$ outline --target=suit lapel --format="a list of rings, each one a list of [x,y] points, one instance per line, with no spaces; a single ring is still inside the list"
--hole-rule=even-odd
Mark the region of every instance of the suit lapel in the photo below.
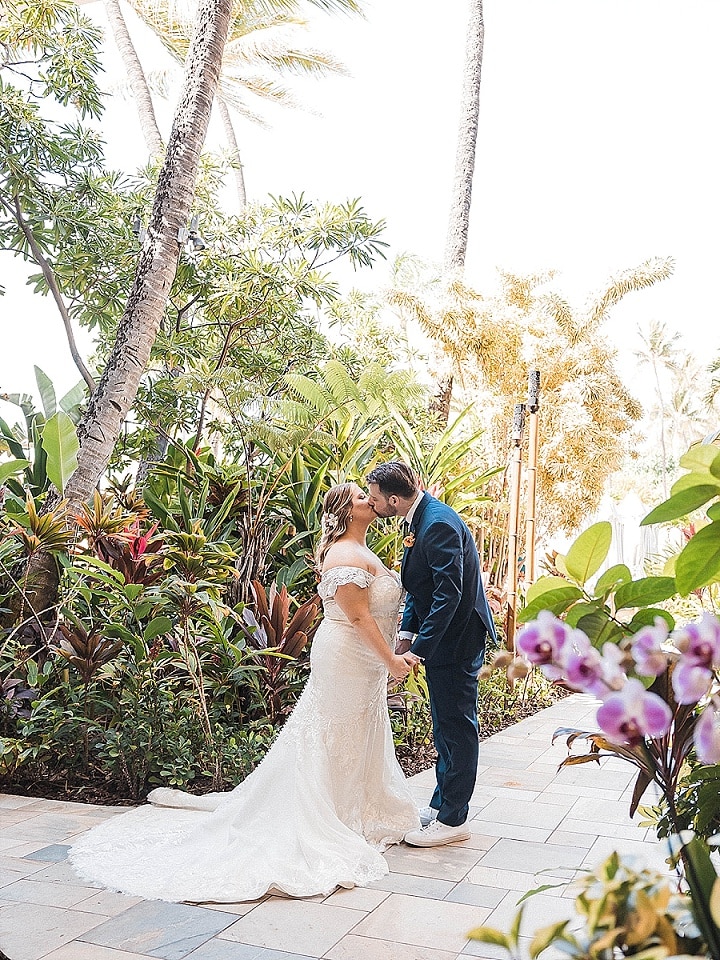
[[[408,534],[416,535],[426,508],[431,499],[429,494],[425,493],[422,499],[416,509],[409,529]],[[405,548],[404,551],[401,564],[401,579],[404,579],[406,567],[412,548]]]

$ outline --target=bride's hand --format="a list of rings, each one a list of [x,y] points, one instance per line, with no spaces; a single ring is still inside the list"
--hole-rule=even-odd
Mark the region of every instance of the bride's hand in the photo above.
[[[409,675],[411,671],[416,669],[421,662],[420,658],[411,652],[407,652],[400,655],[394,655],[389,670],[392,677],[397,680],[403,680]]]

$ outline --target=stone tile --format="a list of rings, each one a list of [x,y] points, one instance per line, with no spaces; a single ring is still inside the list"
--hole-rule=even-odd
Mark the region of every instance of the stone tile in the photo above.
[[[62,861],[45,865],[43,869],[33,876],[34,879],[51,881],[57,883],[64,883],[74,885],[81,885],[95,889],[103,889],[102,884],[91,882],[80,877],[75,871],[69,861]]]
[[[259,900],[233,903],[203,903],[202,906],[206,909],[216,910],[225,913],[234,915],[236,917],[243,916],[247,914],[266,898],[264,897]]]
[[[123,912],[141,901],[141,898],[128,896],[127,895],[104,890],[93,891],[91,896],[76,903],[74,909],[78,911],[102,915],[106,917],[113,917]]]
[[[385,877],[370,884],[369,888],[395,893],[400,893],[435,900],[442,900],[455,884],[451,881],[393,873],[391,873]]]
[[[462,842],[462,847],[475,850],[483,851],[487,851],[497,842],[498,837],[490,836],[485,833],[476,833],[473,825],[473,821],[470,822],[471,835],[469,839]]]
[[[2,888],[2,895],[3,899],[15,902],[61,907],[71,907],[88,898],[94,892],[91,888],[80,886],[75,886],[32,879],[23,879]]]
[[[470,822],[470,831],[478,830],[482,836],[494,836],[498,838],[508,838],[523,841],[531,841],[542,843],[546,841],[550,834],[550,829],[543,829],[531,826],[502,823],[498,823],[489,820],[476,819]]]
[[[37,798],[25,797],[7,794],[0,794],[0,809],[4,809],[11,810],[38,804]],[[40,803],[44,803],[47,801],[40,801]]]
[[[464,880],[456,885],[453,889],[444,899],[448,901],[483,907],[494,908],[503,900],[506,890],[481,885]]]
[[[518,788],[538,792],[544,790],[554,778],[551,774],[547,773],[530,772],[526,770],[514,770],[501,767],[495,767],[488,770],[483,777],[483,784],[492,789],[492,786]]]
[[[565,879],[569,876],[569,871],[565,878],[554,873],[543,873],[541,877],[534,873],[506,870],[499,868],[489,867],[479,864],[468,874],[467,882],[497,889],[503,892],[510,891],[519,891],[519,895],[546,882],[554,882]]]
[[[101,924],[84,936],[83,940],[95,944],[133,952],[140,952],[165,960],[181,960],[216,934],[228,927],[233,921],[232,915],[194,906],[156,901],[143,901]]]
[[[230,941],[214,939],[205,944],[188,956],[188,960],[313,960],[313,958],[298,954],[250,945],[234,943]]]
[[[389,894],[388,892],[364,887],[354,887],[348,889],[340,888],[329,896],[324,902],[367,912],[374,910]]]
[[[386,851],[385,856],[392,872],[415,876],[435,878],[445,880],[458,881],[465,877],[470,869],[485,855],[486,851],[465,848],[461,842],[432,848],[415,848],[404,845]]]
[[[31,841],[25,841],[7,836],[3,839],[7,842],[3,848],[3,855],[19,858],[26,858],[29,854],[45,847],[47,843],[41,840]]]
[[[470,940],[461,953],[461,957],[469,956],[473,957],[484,958],[484,960],[507,960],[508,956],[507,951],[502,947],[477,941]],[[518,956],[525,957],[529,956],[529,946],[532,939],[523,937],[519,939],[519,943]],[[542,960],[546,960],[544,952]]]
[[[521,906],[524,907],[520,933],[531,938],[537,929],[575,916],[574,905],[572,901],[559,895],[553,895],[554,891],[545,891],[527,898],[522,905],[518,905],[519,894],[514,891],[507,894],[496,908],[492,910],[486,921],[487,925],[506,931],[510,929],[513,921]]]
[[[12,828],[12,835],[20,841],[25,840],[44,840],[46,845],[63,841],[79,833],[86,831],[96,822],[101,822],[101,819],[91,817],[87,815],[81,816],[69,814],[55,814],[45,812],[16,824]]]
[[[614,851],[624,856],[636,857],[642,866],[648,867],[665,873],[669,869],[664,860],[668,855],[667,848],[664,844],[640,840],[615,839],[608,837],[599,837],[587,853],[582,866],[592,868],[600,864]]]
[[[338,944],[325,954],[326,960],[455,960],[457,953],[427,948],[407,945],[381,939],[359,936],[352,934],[343,938]]]
[[[551,797],[557,794],[566,797],[587,797],[608,799],[617,802],[621,798],[622,790],[610,789],[599,784],[594,786],[591,782],[584,785],[576,783],[563,783],[559,777],[557,780],[547,786],[543,792],[544,796]]]
[[[569,812],[568,816],[573,819],[586,822],[590,824],[597,821],[609,824],[618,824],[625,825],[631,822],[629,815],[629,804],[600,798],[581,797],[577,799]],[[643,818],[636,814],[637,821]]]
[[[252,912],[236,921],[219,935],[218,939],[256,945],[275,950],[299,953],[304,956],[316,958],[321,957],[357,925],[364,917],[359,911],[326,903],[314,903],[303,900],[284,900],[272,897],[256,907]]]
[[[474,818],[476,822],[491,820],[501,824],[512,824],[551,830],[555,829],[567,813],[566,807],[552,805],[548,803],[540,804],[535,802],[508,798],[497,798],[490,803]]]
[[[525,789],[517,787],[489,786],[478,780],[473,795],[473,802],[478,802],[481,798],[485,798],[489,800],[494,800],[498,798],[517,799],[533,802],[538,801],[543,795],[538,791]]]
[[[645,828],[640,828],[627,817],[624,822],[607,822],[601,819],[597,820],[579,820],[568,816],[561,823],[561,829],[574,833],[581,833],[586,832],[592,835],[618,839],[637,840],[644,840]]]
[[[76,940],[43,957],[42,960],[153,960],[149,955],[106,948]]]
[[[36,873],[44,869],[44,864],[31,861],[26,859],[13,857],[4,855],[0,855],[0,871],[6,871],[8,875],[16,874],[16,879],[21,879]]]
[[[68,852],[71,848],[70,845],[62,844],[53,844],[41,848],[27,855],[26,859],[48,862],[60,862],[67,859]]]
[[[39,960],[48,954],[86,934],[103,921],[103,917],[61,908],[27,903],[13,903],[0,910],[0,947],[13,960]]]
[[[509,839],[499,841],[480,861],[481,866],[532,873],[542,870],[572,870],[578,867],[587,854],[587,850],[570,846],[556,845],[549,845],[541,843],[524,842]]]
[[[582,847],[589,849],[596,840],[597,835],[593,833],[586,833],[572,832],[561,828],[552,833],[546,842],[550,844],[557,844],[576,847]]]
[[[409,945],[459,953],[467,942],[467,931],[484,922],[490,911],[480,907],[446,901],[436,901],[428,902],[420,898],[394,894],[385,901],[371,914],[359,923],[353,932],[359,936],[375,937]]]

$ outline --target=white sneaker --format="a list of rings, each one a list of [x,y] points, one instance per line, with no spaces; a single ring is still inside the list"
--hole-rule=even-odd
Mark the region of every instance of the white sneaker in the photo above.
[[[469,839],[471,834],[466,822],[457,826],[449,826],[435,819],[427,825],[406,834],[404,840],[407,844],[420,847],[430,847],[452,843]]]
[[[419,809],[418,811],[420,822],[423,827],[428,825],[437,818],[438,810],[430,806],[426,806]]]

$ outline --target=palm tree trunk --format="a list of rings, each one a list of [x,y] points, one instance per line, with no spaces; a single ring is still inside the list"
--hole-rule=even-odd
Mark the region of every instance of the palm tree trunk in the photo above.
[[[77,468],[67,484],[65,495],[72,509],[89,498],[107,465],[118,438],[127,412],[134,400],[161,322],[177,267],[180,251],[178,232],[187,224],[202,145],[206,135],[228,30],[233,0],[200,0],[196,19],[195,32],[187,57],[184,83],[174,120],[164,163],[159,176],[151,218],[132,287],[107,364],[78,429],[80,444]],[[32,599],[35,610],[48,610],[54,605],[57,588],[56,564],[52,555],[39,553],[36,560],[27,565]]]
[[[464,271],[468,238],[473,179],[478,132],[480,87],[484,42],[483,0],[471,0],[466,44],[460,122],[456,152],[455,174],[449,215],[444,264],[448,282]],[[445,425],[449,419],[454,380],[451,360],[439,347],[436,354],[437,380],[430,410]]]
[[[216,100],[230,153],[234,163],[234,170],[240,210],[244,210],[247,204],[247,198],[243,167],[234,127],[228,105],[221,95]]]
[[[456,154],[455,176],[451,203],[445,254],[445,267],[448,272],[458,272],[464,269],[467,245],[473,180],[478,131],[480,87],[484,42],[483,0],[471,0],[470,18],[468,26],[460,123]]]
[[[141,128],[148,149],[152,156],[160,156],[163,151],[163,143],[159,130],[148,84],[134,45],[128,31],[126,22],[118,0],[103,0],[108,19],[129,80],[131,90],[136,101]]]

